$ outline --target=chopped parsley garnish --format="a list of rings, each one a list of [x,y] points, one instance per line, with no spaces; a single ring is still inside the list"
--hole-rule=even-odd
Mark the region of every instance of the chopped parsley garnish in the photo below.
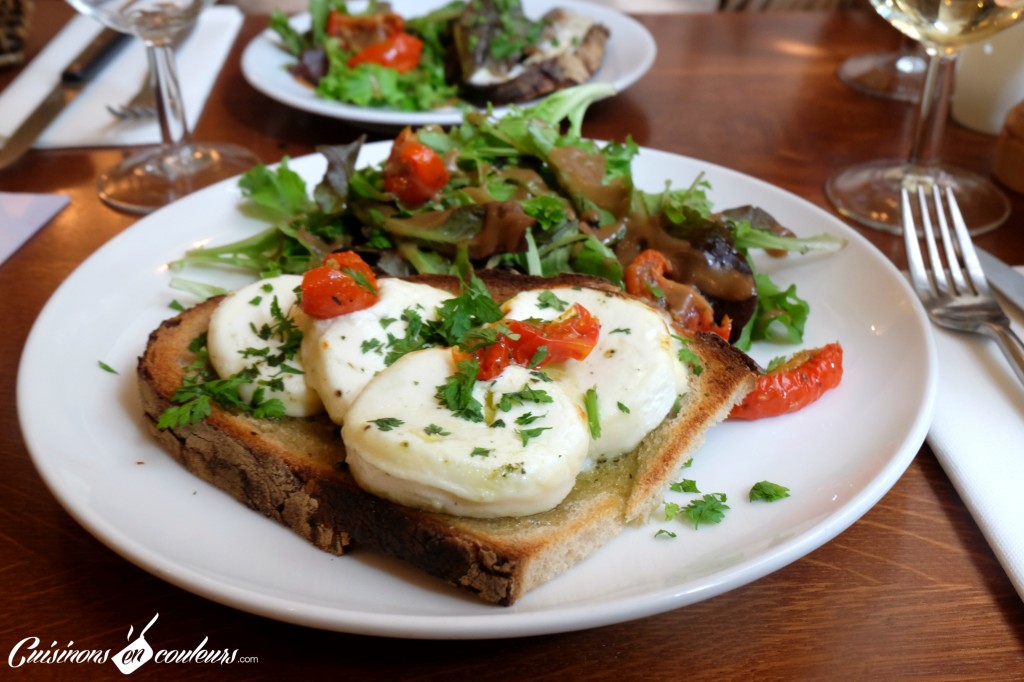
[[[600,437],[601,433],[601,427],[599,410],[598,405],[598,396],[596,387],[592,387],[586,391],[584,398],[584,406],[587,418],[589,430],[592,438],[596,439]]]
[[[402,321],[406,322],[406,333],[404,337],[398,338],[389,332],[387,336],[387,347],[388,351],[385,357],[385,364],[389,366],[407,353],[434,345],[430,337],[428,326],[418,311],[411,307],[404,310],[401,316]]]
[[[459,348],[467,352],[473,352],[484,347],[492,345],[498,341],[500,329],[489,326],[487,327],[479,327],[469,330],[462,338],[459,344]]]
[[[523,446],[527,445],[528,441],[541,435],[545,431],[550,429],[553,427],[536,427],[529,429],[518,429],[517,432],[519,434]]]
[[[686,394],[678,394],[670,410],[670,416],[674,418],[679,414],[682,404]]]
[[[285,415],[284,403],[278,398],[266,398],[266,390],[282,390],[285,374],[302,374],[298,368],[288,364],[296,355],[301,345],[302,333],[295,323],[281,308],[276,296],[272,299],[270,311],[274,322],[251,330],[263,341],[277,340],[277,347],[247,348],[241,351],[243,357],[251,358],[255,361],[243,370],[227,378],[219,378],[210,363],[205,333],[195,338],[187,347],[195,356],[193,362],[186,366],[183,381],[171,398],[173,405],[162,413],[156,427],[162,429],[195,424],[210,415],[214,403],[227,410],[236,410],[248,413],[257,418],[279,418]],[[248,402],[241,397],[240,388],[250,384],[255,385],[252,397]],[[262,375],[261,368],[269,368],[274,371],[266,376]]]
[[[116,370],[106,363],[102,361],[98,361],[98,366],[103,370],[109,373],[114,374],[120,374]]]
[[[363,341],[360,346],[361,352],[365,354],[374,351],[378,352],[382,349],[383,345],[382,341],[376,338],[372,338]]]
[[[724,493],[704,494],[702,498],[691,501],[683,510],[688,519],[693,523],[695,529],[702,523],[719,523],[723,520],[725,511],[730,508],[725,503],[727,498]]]
[[[435,395],[439,402],[458,416],[469,421],[478,422],[484,422],[483,405],[473,395],[473,389],[475,385],[480,364],[474,359],[461,360],[456,365],[456,372],[447,378],[445,383],[437,387]]]
[[[629,407],[624,404],[620,401],[616,403],[618,410],[623,413],[627,414],[631,413]]]
[[[478,446],[474,448],[470,454],[470,456],[475,457],[488,457],[494,450]]]
[[[568,303],[565,301],[559,298],[551,290],[544,290],[538,296],[538,308],[543,309],[550,308],[560,312],[565,311],[568,307]]]
[[[387,334],[385,364],[389,366],[402,356],[413,351],[431,347],[451,347],[458,346],[468,351],[494,343],[501,328],[485,326],[499,321],[504,315],[481,280],[471,273],[468,282],[464,279],[459,295],[445,301],[437,307],[437,320],[427,321],[413,306],[404,310],[400,318],[406,323],[406,335],[400,338],[390,333]]]
[[[351,268],[341,268],[341,272],[345,274],[353,280],[360,288],[373,294],[378,296],[378,290],[369,280],[364,273]]]
[[[552,403],[553,399],[547,392],[541,389],[535,389],[525,385],[520,391],[502,394],[498,404],[498,409],[502,411],[508,411],[515,406],[524,404],[525,402],[544,403]]]
[[[682,362],[688,365],[695,376],[700,376],[703,371],[703,365],[699,357],[689,346],[692,339],[674,334],[673,338],[680,342],[681,346],[678,352],[678,359]]]
[[[696,493],[700,493],[695,481],[691,479],[682,479],[681,481],[675,482],[670,485],[670,490],[677,492]]]
[[[770,502],[789,497],[789,488],[767,481],[762,481],[755,484],[751,489],[749,495],[750,501],[760,500]]]
[[[451,432],[445,430],[441,427],[437,425],[432,423],[424,428],[424,433],[430,436],[442,436],[442,437],[451,435]]]
[[[549,351],[546,345],[543,345],[537,348],[537,349],[531,357],[528,363],[530,367],[537,367],[548,357]]]
[[[209,416],[214,402],[225,409],[237,409],[259,418],[272,418],[284,416],[284,403],[276,398],[264,400],[264,392],[262,388],[256,390],[250,403],[242,400],[239,394],[239,388],[243,385],[251,382],[256,378],[252,372],[242,372],[226,379],[217,379],[211,367],[206,367],[191,374],[187,374],[183,383],[172,396],[173,405],[162,413],[157,424],[157,429],[163,429],[186,425],[194,425]]]
[[[725,504],[727,497],[724,493],[704,494],[701,498],[692,500],[685,507],[673,502],[664,502],[666,520],[670,521],[681,515],[685,516],[693,525],[696,530],[703,523],[719,523],[723,520],[725,512],[729,507]]]
[[[499,321],[504,315],[501,309],[491,296],[484,283],[474,275],[470,275],[468,282],[464,280],[459,295],[443,302],[438,308],[439,321],[434,329],[444,343],[439,345],[452,346],[459,345],[471,329]]]
[[[374,424],[378,427],[378,429],[385,432],[390,431],[404,424],[404,421],[400,419],[392,417],[384,417],[368,421]]]

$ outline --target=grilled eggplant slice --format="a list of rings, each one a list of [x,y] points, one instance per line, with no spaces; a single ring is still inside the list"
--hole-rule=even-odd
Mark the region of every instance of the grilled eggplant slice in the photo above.
[[[530,22],[523,14],[518,0],[471,0],[463,14],[453,27],[453,42],[464,99],[478,104],[489,103],[499,105],[533,100],[560,89],[584,83],[590,79],[602,63],[609,34],[608,28],[584,16],[562,9],[552,9],[537,22]]]

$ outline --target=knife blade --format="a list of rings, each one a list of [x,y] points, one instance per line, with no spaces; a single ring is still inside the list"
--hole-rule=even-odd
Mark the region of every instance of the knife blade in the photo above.
[[[986,251],[976,247],[979,259],[986,276],[990,283],[994,287],[1019,309],[1024,311],[1024,275]]]
[[[50,92],[22,122],[0,148],[0,170],[6,169],[22,157],[38,137],[66,106],[72,102],[121,45],[125,43],[129,36],[105,27],[71,62],[61,75],[61,79]]]

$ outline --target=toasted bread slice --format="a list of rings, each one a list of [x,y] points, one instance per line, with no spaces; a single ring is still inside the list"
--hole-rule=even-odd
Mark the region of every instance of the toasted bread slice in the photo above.
[[[646,520],[682,464],[703,441],[705,430],[726,417],[732,406],[753,388],[758,369],[750,359],[714,335],[698,335],[690,346],[704,364],[678,411],[650,434],[634,452],[580,474],[570,495],[553,510],[525,517],[473,519],[415,509],[387,501],[361,490],[345,467],[345,450],[336,426],[324,418],[259,419],[214,408],[211,415],[196,425],[163,430],[155,428],[194,357],[187,346],[206,329],[218,299],[212,299],[168,320],[152,333],[138,365],[138,378],[146,419],[158,441],[187,469],[262,514],[284,524],[321,549],[340,555],[357,546],[375,548],[452,584],[474,592],[483,600],[509,606],[532,588],[565,571],[601,547],[628,524]],[[522,290],[579,284],[619,292],[602,280],[573,276],[550,279],[486,272],[479,274],[499,302]],[[419,281],[454,290],[458,282],[450,277],[419,277]]]

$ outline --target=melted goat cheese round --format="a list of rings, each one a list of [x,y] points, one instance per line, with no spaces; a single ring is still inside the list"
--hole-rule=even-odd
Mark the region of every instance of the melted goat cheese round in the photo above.
[[[600,435],[592,441],[589,452],[591,462],[620,455],[634,449],[646,435],[663,421],[680,395],[686,391],[689,373],[678,357],[679,346],[663,316],[657,311],[641,302],[626,297],[591,289],[560,287],[549,291],[568,305],[579,303],[599,320],[601,329],[597,344],[583,361],[571,360],[543,368],[555,379],[573,386],[575,398],[582,403],[588,390],[593,389],[596,394]],[[553,320],[562,311],[542,297],[543,289],[519,293],[502,306],[508,318]]]
[[[302,326],[305,316],[297,303],[296,288],[301,285],[302,277],[297,275],[283,275],[250,284],[228,295],[219,303],[211,318],[206,339],[211,363],[220,378],[228,378],[251,367],[258,371],[258,380],[242,385],[238,391],[245,401],[251,401],[255,392],[263,382],[280,379],[281,389],[264,386],[265,398],[278,398],[284,403],[286,416],[305,417],[321,411],[322,405],[317,393],[308,387],[302,372],[302,363],[298,353],[274,367],[259,355],[253,355],[251,351],[264,352],[271,356],[278,354],[287,339],[274,332],[282,322],[274,313],[274,301],[279,312],[298,327]]]
[[[487,518],[536,514],[557,506],[571,490],[587,454],[589,439],[586,419],[577,403],[556,384],[542,381],[524,367],[510,366],[493,380],[473,383],[472,396],[479,402],[482,419],[476,422],[456,414],[437,398],[438,388],[457,372],[450,349],[438,348],[410,352],[371,380],[353,402],[342,430],[349,469],[361,487],[379,496],[409,506],[464,516]]]
[[[306,370],[306,381],[319,394],[332,421],[341,425],[352,402],[363,388],[376,374],[385,369],[390,339],[403,339],[408,332],[407,309],[425,320],[436,320],[436,307],[452,296],[448,292],[426,285],[386,277],[378,282],[379,298],[375,304],[365,309],[324,320],[310,319],[305,327],[301,353]]]

